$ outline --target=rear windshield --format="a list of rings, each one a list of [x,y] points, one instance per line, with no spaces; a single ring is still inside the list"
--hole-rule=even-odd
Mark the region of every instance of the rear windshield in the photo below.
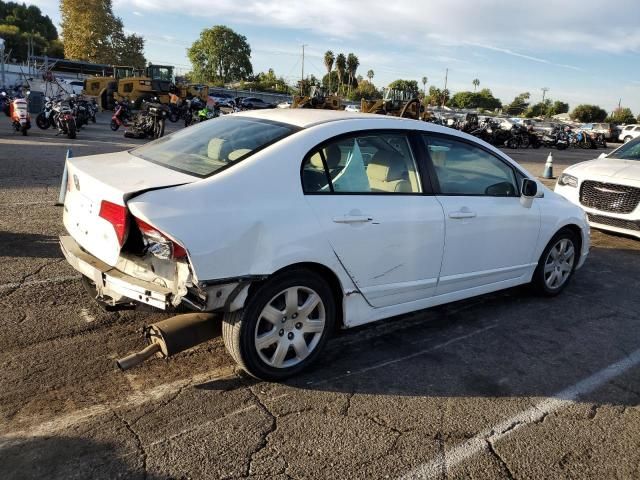
[[[141,158],[166,167],[200,177],[207,177],[244,159],[261,149],[295,132],[298,128],[290,125],[264,120],[229,115],[216,118],[184,129],[135,149],[130,153]]]
[[[640,138],[628,142],[607,156],[607,158],[623,159],[630,160],[640,160]]]

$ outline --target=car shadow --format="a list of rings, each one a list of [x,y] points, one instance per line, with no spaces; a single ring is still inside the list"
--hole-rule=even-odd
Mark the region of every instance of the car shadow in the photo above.
[[[57,258],[62,256],[59,245],[58,237],[55,236],[29,233],[19,233],[7,231],[0,231],[0,245],[2,245],[2,255],[8,257],[22,257],[45,258]]]
[[[635,285],[640,256],[638,251],[595,248],[590,260],[561,295],[551,298],[538,296],[527,287],[518,287],[401,316],[338,333],[329,343],[320,360],[313,369],[283,383],[283,387],[305,390],[382,396],[495,398],[500,397],[551,397],[620,362],[638,349],[640,297],[631,294],[626,286]],[[581,401],[630,406],[640,405],[640,380],[635,366],[602,386],[583,393]],[[224,390],[251,385],[253,380],[236,379],[209,382],[198,387],[209,390]],[[620,263],[615,269],[612,262]]]
[[[93,440],[89,438],[53,436],[49,437],[14,438],[10,440],[0,439],[0,476],[3,480],[54,479],[84,478],[89,479],[112,479],[117,478],[158,480],[162,478],[145,472],[142,460],[140,461],[122,446],[114,443]]]

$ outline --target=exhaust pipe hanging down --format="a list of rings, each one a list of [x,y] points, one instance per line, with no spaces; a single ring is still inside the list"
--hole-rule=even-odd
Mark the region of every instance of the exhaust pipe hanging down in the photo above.
[[[215,319],[216,315],[208,313],[191,313],[174,316],[151,325],[145,328],[145,336],[150,345],[142,350],[129,355],[116,361],[117,366],[122,370],[127,370],[141,363],[155,355],[161,358],[168,357],[216,337]]]

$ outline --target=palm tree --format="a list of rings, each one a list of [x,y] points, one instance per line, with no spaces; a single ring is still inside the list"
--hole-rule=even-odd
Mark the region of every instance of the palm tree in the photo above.
[[[338,94],[340,91],[340,87],[342,83],[344,74],[346,70],[346,58],[344,54],[341,53],[336,56],[335,62],[335,68],[338,74]]]
[[[347,59],[347,68],[349,79],[349,84],[348,88],[350,92],[354,80],[356,76],[356,72],[359,65],[359,60],[357,56],[352,53],[349,53]]]
[[[327,70],[328,76],[328,82],[329,92],[331,92],[331,73],[335,59],[335,57],[332,51],[330,50],[329,50],[325,52],[324,57],[324,64]]]
[[[372,83],[372,79],[374,76],[374,71],[371,69],[367,71],[367,77],[370,83]]]
[[[428,81],[428,78],[425,76],[422,77],[422,81],[423,87],[424,95],[426,98],[426,85]]]
[[[477,88],[480,84],[480,83],[479,79],[475,78],[472,82],[472,83],[474,86],[474,92],[475,92]]]

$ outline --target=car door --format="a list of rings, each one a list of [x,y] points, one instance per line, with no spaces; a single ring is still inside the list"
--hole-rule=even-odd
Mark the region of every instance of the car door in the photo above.
[[[452,136],[429,134],[422,137],[429,154],[429,163],[437,198],[443,206],[446,232],[442,267],[436,294],[440,295],[513,280],[530,274],[532,266],[536,264],[535,252],[540,228],[540,211],[536,201],[520,201],[520,186],[524,176],[506,161],[475,142]]]
[[[337,257],[369,304],[375,307],[383,307],[428,298],[435,293],[444,245],[444,217],[441,205],[422,183],[409,137],[405,132],[364,131],[354,135],[342,136],[324,143],[310,152],[303,162],[302,179],[305,198],[320,222]]]

